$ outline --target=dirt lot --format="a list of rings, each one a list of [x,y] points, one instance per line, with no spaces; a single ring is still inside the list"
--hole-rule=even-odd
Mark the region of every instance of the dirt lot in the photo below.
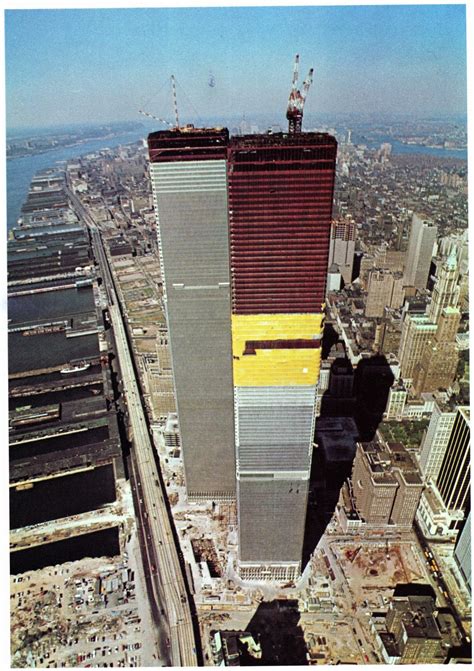
[[[419,582],[426,582],[427,576],[409,543],[403,544],[399,543],[345,544],[332,544],[332,548],[336,552],[339,563],[358,603],[363,603],[366,599],[374,608],[384,605],[384,598],[391,596],[393,589],[397,583]]]
[[[123,555],[110,558],[83,559],[10,576],[11,640],[11,666],[16,667],[40,667],[44,668],[102,666],[158,666],[149,605],[146,596],[135,526],[130,530],[129,541]],[[125,500],[128,515],[132,514],[131,493],[127,484]]]

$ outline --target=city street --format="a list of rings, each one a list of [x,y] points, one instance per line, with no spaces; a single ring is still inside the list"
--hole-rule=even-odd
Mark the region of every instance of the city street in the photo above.
[[[109,301],[109,312],[115,339],[124,392],[127,404],[133,449],[132,459],[136,482],[140,489],[140,516],[147,541],[146,547],[145,568],[150,576],[155,600],[155,612],[165,612],[170,634],[166,644],[170,648],[162,653],[164,659],[174,666],[197,666],[196,644],[186,589],[158,474],[153,447],[146,422],[124,325],[102,241],[95,223],[75,195],[69,192],[77,212],[88,226],[91,231],[94,250],[101,269],[102,278]]]

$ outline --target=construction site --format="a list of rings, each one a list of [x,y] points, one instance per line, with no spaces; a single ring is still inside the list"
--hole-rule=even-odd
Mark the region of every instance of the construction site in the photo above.
[[[130,481],[126,451],[134,437],[126,419],[130,408],[122,390],[107,302],[107,286],[96,277],[79,223],[72,217],[71,239],[82,243],[65,269],[75,282],[42,288],[40,278],[24,289],[26,268],[31,259],[14,240],[15,263],[10,265],[18,275],[12,285],[17,300],[32,291],[67,290],[65,315],[57,314],[43,297],[49,317],[21,319],[12,312],[10,343],[36,342],[47,352],[38,359],[32,344],[27,358],[12,357],[10,376],[10,433],[12,660],[14,666],[113,666],[117,667],[158,666],[163,661],[156,641],[167,629],[163,608],[157,612],[150,607],[149,575],[143,571],[144,552],[152,543],[140,480]],[[345,534],[333,516],[297,580],[244,580],[239,570],[238,523],[236,500],[190,500],[186,487],[160,264],[149,182],[143,178],[145,162],[143,147],[117,154],[94,157],[67,168],[67,180],[73,190],[86,193],[83,206],[94,212],[128,335],[139,387],[158,464],[178,543],[176,548],[196,610],[204,663],[209,666],[227,660],[270,665],[388,663],[390,657],[376,636],[377,626],[382,630],[396,590],[400,585],[431,586],[439,609],[453,605],[411,528],[386,540],[379,531]],[[301,133],[304,101],[313,78],[311,69],[301,91],[297,89],[299,56],[296,57],[287,115],[290,134]],[[253,355],[267,340],[250,340],[244,355]],[[453,646],[460,638],[454,627],[445,637]],[[64,198],[60,180],[53,181],[62,205]],[[155,578],[161,568],[155,558],[149,569]],[[69,267],[74,262],[90,269],[77,273]],[[180,129],[173,77],[176,128]],[[71,315],[71,301],[80,304]],[[111,160],[121,180],[110,169]],[[88,292],[77,298],[78,289]]]
[[[122,667],[155,665],[158,658],[143,574],[130,486],[122,480],[118,487],[118,497],[113,506],[102,508],[99,514],[86,514],[15,531],[11,535],[13,575],[10,580],[12,666],[53,668],[76,666],[111,666]],[[24,552],[29,554],[29,569],[14,556]],[[75,547],[60,550],[69,541]],[[113,537],[108,539],[103,535],[112,531]],[[83,539],[81,547],[76,544]]]
[[[367,601],[372,607],[384,606],[388,601],[387,597],[398,583],[425,582],[428,578],[428,572],[424,569],[416,555],[416,549],[408,543],[379,543],[375,542],[364,545],[331,544],[331,551],[337,555],[339,563],[346,579],[351,585],[354,595],[354,600],[358,603]]]

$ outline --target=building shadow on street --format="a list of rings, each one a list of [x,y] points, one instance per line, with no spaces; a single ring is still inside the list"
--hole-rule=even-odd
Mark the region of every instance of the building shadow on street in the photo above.
[[[373,440],[386,408],[390,389],[395,379],[392,371],[385,356],[381,354],[377,354],[372,357],[360,360],[354,373],[355,418],[359,433],[359,440],[364,443]]]
[[[390,388],[394,381],[394,376],[385,356],[378,354],[362,359],[354,369],[345,352],[340,356],[336,356],[332,362],[329,375],[328,387],[321,400],[320,416],[316,420],[313,453],[302,560],[303,571],[336,510],[341,488],[346,480],[351,477],[357,442],[367,442],[373,439],[385,412]],[[327,344],[331,343],[326,359],[330,356],[331,348],[338,350],[341,355],[341,344],[334,340],[334,328],[330,326]]]
[[[339,334],[334,328],[331,323],[327,322],[324,325],[323,336],[321,346],[321,352],[322,360],[327,359],[333,346],[337,344],[339,340]]]
[[[257,666],[308,665],[306,654],[307,650],[303,630],[299,624],[300,617],[297,600],[275,600],[270,602],[262,602],[258,607],[254,615],[246,628],[261,645],[262,653],[261,659],[257,660],[248,654],[241,657],[241,666]]]

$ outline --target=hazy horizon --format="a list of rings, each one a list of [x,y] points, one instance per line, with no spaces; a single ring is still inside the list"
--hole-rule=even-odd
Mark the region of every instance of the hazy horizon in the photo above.
[[[340,6],[254,7],[21,10],[5,10],[6,93],[6,121],[7,129],[75,124],[96,124],[140,121],[139,108],[174,121],[169,75],[176,75],[179,112],[184,122],[191,118],[250,117],[258,115],[275,116],[284,123],[295,53],[300,52],[300,85],[311,67],[315,67],[314,80],[306,101],[306,118],[354,113],[381,116],[400,114],[415,118],[464,116],[467,109],[465,5],[392,5]]]
[[[306,115],[303,125],[308,125],[311,119],[320,120],[329,123],[333,120],[335,125],[352,121],[361,123],[370,121],[387,122],[421,122],[432,123],[443,122],[458,122],[467,125],[467,113],[456,113],[440,115],[432,114],[382,114],[358,113],[345,114],[337,113],[326,113]],[[138,115],[135,119],[131,118],[119,120],[115,119],[106,119],[98,121],[79,121],[68,123],[47,124],[40,126],[18,126],[6,127],[7,137],[14,133],[57,131],[84,127],[117,126],[124,124],[133,124],[147,128],[157,126],[158,122],[149,121]],[[239,122],[245,117],[248,122],[253,120],[258,121],[272,115],[269,113],[260,113],[232,116],[226,115],[221,120],[235,123]],[[281,125],[286,128],[287,122],[284,116],[285,110],[273,114],[274,118],[281,117]],[[205,121],[211,117],[200,117]],[[164,125],[157,130],[165,129]],[[276,126],[279,121],[275,121]]]

